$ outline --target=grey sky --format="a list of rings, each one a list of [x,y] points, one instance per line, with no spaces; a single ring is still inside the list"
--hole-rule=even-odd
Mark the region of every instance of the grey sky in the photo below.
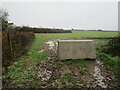
[[[90,29],[104,29],[117,30],[118,28],[118,3],[116,2],[4,2],[3,4],[2,2],[2,7],[8,10],[10,16],[9,17],[10,21],[16,24],[17,25],[25,25],[42,27],[67,28],[71,28]]]

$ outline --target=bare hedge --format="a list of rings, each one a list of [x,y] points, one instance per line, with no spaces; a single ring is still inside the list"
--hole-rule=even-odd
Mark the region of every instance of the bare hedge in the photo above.
[[[35,36],[33,32],[11,32],[9,33],[9,37],[8,39],[8,34],[6,32],[2,32],[2,63],[3,67],[5,67],[9,66],[11,62],[12,62],[17,58],[25,54],[26,53],[31,42],[34,40]]]

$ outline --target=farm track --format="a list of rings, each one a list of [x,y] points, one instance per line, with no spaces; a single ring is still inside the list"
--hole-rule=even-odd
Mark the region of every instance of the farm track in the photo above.
[[[71,61],[58,61],[57,58],[57,43],[54,41],[58,41],[56,39],[52,39],[44,43],[44,48],[41,48],[43,49],[37,51],[37,53],[42,54],[45,50],[48,54],[48,60],[44,60],[34,65],[31,66],[36,68],[34,72],[34,76],[35,76],[41,80],[37,81],[38,84],[40,81],[40,85],[38,85],[34,88],[112,88],[117,89],[118,87],[116,82],[114,82],[115,78],[113,73],[108,69],[104,66],[103,62],[102,62],[99,60],[92,61],[88,60],[85,60],[81,61],[77,60],[78,63],[75,63]],[[7,83],[4,87],[17,88],[28,88],[30,87],[29,84],[30,83],[33,81],[35,81],[34,78],[29,78],[31,79],[27,79],[27,83],[26,83],[22,85],[15,84],[14,80],[8,79],[7,81],[6,79]],[[65,76],[66,74],[67,76],[67,77]],[[68,63],[71,62],[73,63]]]
[[[63,63],[67,61],[58,61],[56,57],[57,55],[57,42],[55,45],[54,42],[51,40],[47,42],[45,48],[44,48],[49,54],[49,60],[43,61],[42,62],[38,64],[38,73],[37,75],[41,78],[41,82],[46,82],[46,81],[50,82],[45,84],[45,85],[39,87],[46,88],[54,87],[61,88],[63,87],[63,86],[60,81],[60,78],[64,76],[66,74],[71,73],[73,78],[76,80],[75,85],[80,88],[118,88],[117,83],[115,82],[113,82],[115,78],[114,75],[110,70],[106,69],[106,68],[103,63],[99,60],[91,61],[87,60],[85,61],[87,66],[87,67],[80,68],[77,64],[65,65],[61,65],[57,66],[54,64],[59,63]],[[81,75],[80,72],[81,71],[83,70],[86,70],[87,73],[85,75]],[[67,82],[67,85],[70,86],[75,86],[72,83],[74,82]]]

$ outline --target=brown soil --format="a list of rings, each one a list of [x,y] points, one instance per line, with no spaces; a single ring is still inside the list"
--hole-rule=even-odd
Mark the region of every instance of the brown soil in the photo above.
[[[102,82],[106,85],[106,88],[118,88],[117,83],[112,81],[115,81],[115,79],[114,75],[110,70],[105,67],[103,63],[97,64],[96,61],[94,61],[86,60],[85,63],[87,67],[80,67],[79,64],[74,64],[66,65],[68,64],[63,64],[61,63],[67,62],[65,61],[61,61],[57,60],[57,57],[56,46],[54,46],[54,49],[49,50],[49,45],[46,44],[45,48],[44,48],[49,54],[49,60],[45,61],[42,61],[42,62],[38,64],[38,73],[40,70],[40,72],[44,72],[46,71],[51,72],[51,75],[48,74],[49,79],[47,80],[43,80],[40,82],[50,82],[43,85],[44,86],[40,86],[38,87],[47,88],[55,87],[58,88],[62,88],[64,87],[63,83],[62,85],[60,80],[62,76],[63,77],[66,74],[71,73],[71,76],[76,80],[75,84],[76,85],[70,84],[74,82],[69,82],[65,81],[68,83],[64,85],[67,85],[69,87],[73,87],[77,86],[79,88],[103,88],[103,87],[99,85],[100,83],[98,79],[98,83],[97,82],[96,84],[97,80],[94,76],[95,71],[93,70],[95,70],[95,66],[99,67],[100,71],[100,74],[105,78]],[[83,75],[80,74],[80,71],[85,71],[87,72]],[[62,64],[63,65],[55,65],[56,63],[60,63]],[[44,71],[41,71],[42,69]],[[43,78],[42,75],[41,78]],[[47,76],[46,77],[47,79]]]

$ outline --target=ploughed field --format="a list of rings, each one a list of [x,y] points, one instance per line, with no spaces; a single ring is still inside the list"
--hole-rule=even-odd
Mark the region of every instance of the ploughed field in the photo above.
[[[108,69],[104,63],[98,59],[94,60],[75,60],[59,61],[57,58],[57,41],[60,40],[84,40],[91,39],[95,41],[96,51],[98,55],[99,53],[98,48],[101,48],[101,45],[105,45],[111,38],[117,36],[119,32],[113,32],[95,31],[73,31],[73,33],[69,33],[47,34],[36,34],[36,38],[34,42],[32,43],[31,48],[30,48],[28,53],[20,58],[19,58],[8,68],[6,75],[3,75],[3,87],[6,88],[19,88],[17,87],[24,88],[72,88],[100,88],[117,88],[119,87],[114,74],[110,69]],[[3,68],[3,72],[6,72],[4,69]]]

